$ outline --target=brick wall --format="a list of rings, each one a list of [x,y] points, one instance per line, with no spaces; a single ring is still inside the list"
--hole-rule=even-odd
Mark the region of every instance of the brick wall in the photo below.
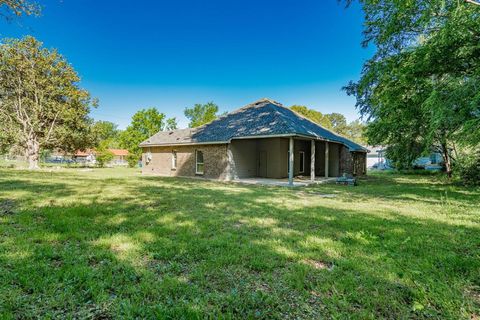
[[[340,152],[340,175],[343,175],[344,173],[357,176],[366,174],[366,153],[360,152],[350,152],[346,146],[342,146]]]
[[[142,173],[159,175],[164,176],[178,176],[193,177],[198,176],[213,179],[219,179],[223,180],[227,179],[228,168],[227,153],[227,144],[219,145],[199,145],[195,146],[155,147],[143,148],[142,163]],[[204,160],[204,175],[199,175],[195,173],[196,160],[195,157],[195,150],[203,151]],[[172,154],[174,150],[177,154],[177,165],[176,169],[172,168]],[[153,157],[147,165],[146,158],[149,151]]]

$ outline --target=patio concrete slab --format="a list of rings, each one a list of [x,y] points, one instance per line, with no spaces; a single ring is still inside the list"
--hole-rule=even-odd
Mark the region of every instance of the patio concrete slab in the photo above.
[[[276,186],[280,186],[289,187],[288,178],[282,179],[276,179],[255,177],[253,178],[248,178],[236,179],[232,181],[234,182],[248,184],[257,185]],[[306,186],[314,184],[333,183],[336,181],[336,177],[324,178],[316,178],[313,183],[310,179],[297,177],[293,182],[293,187],[299,187]]]

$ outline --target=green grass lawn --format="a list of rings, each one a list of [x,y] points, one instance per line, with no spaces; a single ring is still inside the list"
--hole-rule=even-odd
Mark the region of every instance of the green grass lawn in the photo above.
[[[440,177],[390,174],[377,174],[360,181],[359,187],[327,185],[295,189],[241,185],[189,179],[143,177],[134,169],[63,169],[35,172],[0,169],[0,318],[90,318],[94,319],[143,318],[354,318],[362,319],[385,318],[395,319],[422,318],[478,319],[480,312],[480,190],[447,185]]]

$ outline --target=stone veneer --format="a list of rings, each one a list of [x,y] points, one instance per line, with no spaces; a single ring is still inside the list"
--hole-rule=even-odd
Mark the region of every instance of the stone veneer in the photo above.
[[[366,175],[366,153],[360,152],[350,152],[346,146],[342,146],[340,153],[340,175],[343,175],[344,173],[356,176]]]
[[[147,147],[143,147],[142,164],[142,173],[159,175],[164,176],[176,176],[195,177],[195,176],[213,179],[228,180],[227,144],[219,144],[217,145],[201,145],[181,146]],[[202,151],[204,156],[204,174],[200,175],[195,173],[196,160],[195,157],[195,150]],[[172,156],[173,151],[177,151],[177,165],[176,169],[172,168]],[[151,160],[147,165],[146,161],[148,151],[152,156]]]

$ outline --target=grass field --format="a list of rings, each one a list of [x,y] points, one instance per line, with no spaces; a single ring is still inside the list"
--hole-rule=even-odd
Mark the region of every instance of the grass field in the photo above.
[[[140,318],[356,318],[360,319],[387,318],[393,319],[414,318],[478,319],[480,304],[480,190],[447,185],[440,177],[387,174],[370,175],[356,187],[327,185],[295,189],[253,186],[184,179],[143,177],[133,169],[58,170],[35,172],[0,169],[0,318],[83,318],[99,319]]]

